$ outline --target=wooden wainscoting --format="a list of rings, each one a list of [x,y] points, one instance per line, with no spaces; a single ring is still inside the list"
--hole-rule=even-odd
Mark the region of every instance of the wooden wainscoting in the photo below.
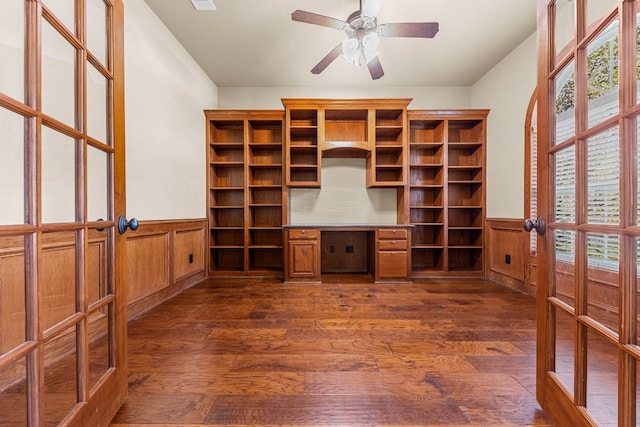
[[[486,276],[493,281],[527,294],[535,296],[535,289],[527,281],[525,275],[529,262],[527,250],[528,234],[523,231],[523,219],[494,219],[486,219],[485,228],[486,232],[485,239],[485,247],[487,251],[487,267]]]
[[[195,220],[141,221],[137,231],[127,231],[128,285],[128,315],[131,319],[148,310],[205,278],[205,229],[207,225],[205,218]]]

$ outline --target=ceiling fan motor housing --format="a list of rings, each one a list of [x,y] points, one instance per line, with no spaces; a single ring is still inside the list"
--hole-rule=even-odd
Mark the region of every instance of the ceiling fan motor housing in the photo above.
[[[354,33],[354,34],[360,30],[369,31],[375,30],[377,26],[377,21],[376,17],[368,17],[362,14],[361,10],[353,12],[346,20],[348,26],[345,31]]]

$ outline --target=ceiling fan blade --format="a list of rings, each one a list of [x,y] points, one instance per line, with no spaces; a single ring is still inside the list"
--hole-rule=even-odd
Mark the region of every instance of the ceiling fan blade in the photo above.
[[[362,9],[362,15],[373,18],[377,16],[383,4],[384,0],[365,0]]]
[[[342,54],[342,43],[340,43],[323,58],[316,66],[312,68],[311,72],[314,74],[320,74],[329,65],[337,58]]]
[[[388,37],[408,37],[433,38],[439,30],[439,24],[436,22],[423,22],[421,23],[392,23],[382,24],[377,27],[381,36]]]
[[[384,72],[380,61],[378,57],[377,56],[367,63],[367,66],[369,70],[371,76],[373,80],[376,80],[384,76]]]
[[[291,16],[292,20],[300,22],[308,23],[340,30],[344,29],[348,24],[344,21],[334,18],[310,12],[299,10],[295,10]]]

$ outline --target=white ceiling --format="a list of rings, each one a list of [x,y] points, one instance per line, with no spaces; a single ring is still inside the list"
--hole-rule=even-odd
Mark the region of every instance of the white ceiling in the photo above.
[[[194,58],[218,87],[279,87],[356,86],[360,87],[467,86],[475,82],[536,30],[536,0],[386,0],[378,15],[378,23],[397,22],[439,22],[440,32],[432,39],[404,38],[382,38],[379,49],[380,59],[386,74],[380,79],[372,82],[366,67],[354,67],[338,57],[321,75],[313,75],[310,71],[326,54],[345,38],[344,31],[292,21],[291,12],[299,9],[344,20],[359,7],[359,0],[214,0],[217,10],[202,12],[195,11],[190,0],[144,0]]]

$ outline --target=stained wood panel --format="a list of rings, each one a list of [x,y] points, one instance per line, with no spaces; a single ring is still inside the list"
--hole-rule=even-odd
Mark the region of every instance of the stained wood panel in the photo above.
[[[367,242],[368,238],[368,232],[339,232],[323,231],[321,234],[321,269],[322,273],[366,272],[370,269],[367,264],[368,260],[368,246]]]
[[[179,280],[204,269],[204,256],[203,251],[204,231],[200,229],[193,230],[175,231],[175,238],[174,265],[174,272],[175,280]]]
[[[524,234],[522,227],[514,228],[508,228],[498,225],[491,225],[489,235],[490,261],[490,266],[491,270],[505,275],[518,280],[524,280],[524,257],[525,253],[524,242]]]
[[[523,230],[522,225],[525,220],[517,219],[511,219],[491,218],[486,221],[485,247],[487,248],[487,277],[504,285],[533,296],[533,291],[526,286],[525,281],[526,259],[526,242],[528,242],[528,235]]]
[[[128,276],[129,280],[128,291],[128,300],[130,303],[161,289],[169,285],[168,254],[168,237],[167,233],[146,235],[138,237],[130,237],[127,239],[128,269]]]

